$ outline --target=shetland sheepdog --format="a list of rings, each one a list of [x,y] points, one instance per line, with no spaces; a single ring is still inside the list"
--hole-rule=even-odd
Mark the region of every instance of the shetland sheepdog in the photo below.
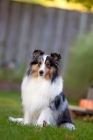
[[[61,94],[63,90],[63,80],[60,71],[60,67],[59,63],[61,58],[61,55],[56,53],[52,53],[49,55],[44,54],[44,52],[40,50],[35,50],[33,53],[33,55],[30,63],[22,82],[21,87],[21,93],[22,103],[24,114],[24,118],[22,119],[15,119],[11,117],[9,119],[13,121],[21,122],[24,124],[29,124],[43,126],[43,124],[45,121],[47,125],[54,125],[58,126],[62,125],[62,124],[68,128],[72,128],[69,126],[74,126],[70,118],[71,118],[69,113],[67,101],[64,95],[61,96]],[[64,115],[62,117],[62,114],[66,114]]]
[[[40,50],[36,50],[33,52],[33,56],[26,73],[23,79],[21,87],[21,91],[22,103],[24,111],[24,121],[23,119],[24,124],[31,124],[35,125],[39,123],[42,126],[44,120],[38,121],[40,116],[49,105],[50,101],[52,101],[56,96],[60,94],[60,93],[63,89],[63,80],[60,73],[59,60],[61,59],[61,55],[56,53],[53,53],[49,55],[44,54],[44,52]],[[51,122],[50,123],[51,125]]]

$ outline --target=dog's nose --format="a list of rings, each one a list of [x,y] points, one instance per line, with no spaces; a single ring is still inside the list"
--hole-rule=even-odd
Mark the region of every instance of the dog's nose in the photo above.
[[[43,75],[44,71],[43,73],[43,70],[40,70],[39,73],[41,75]]]

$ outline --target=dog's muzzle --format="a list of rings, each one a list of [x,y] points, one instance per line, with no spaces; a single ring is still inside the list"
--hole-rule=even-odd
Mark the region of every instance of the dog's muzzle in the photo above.
[[[40,76],[43,76],[44,72],[43,70],[40,70],[39,73]]]

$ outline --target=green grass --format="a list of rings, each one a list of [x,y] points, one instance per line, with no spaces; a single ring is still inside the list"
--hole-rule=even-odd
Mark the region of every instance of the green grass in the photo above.
[[[24,126],[20,124],[9,121],[8,118],[9,116],[18,117],[22,117],[23,113],[22,114],[22,109],[21,102],[20,93],[14,92],[6,92],[0,91],[0,140],[64,140],[62,139],[67,140],[67,139],[70,140],[70,139],[77,140],[92,140],[93,138],[93,124],[89,122],[85,122],[81,120],[74,120],[74,122],[76,126],[77,129],[75,131],[71,131],[66,129],[59,128],[50,126],[42,128],[37,127],[33,126]]]

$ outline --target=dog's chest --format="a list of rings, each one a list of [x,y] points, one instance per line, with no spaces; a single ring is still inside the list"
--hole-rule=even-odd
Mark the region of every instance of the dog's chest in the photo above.
[[[35,78],[24,77],[21,88],[22,92],[22,102],[23,106],[25,106],[31,108],[33,108],[30,106],[33,106],[34,110],[36,109],[37,110],[42,109],[43,106],[43,108],[46,107],[48,104],[49,106],[49,101],[54,99],[55,96],[59,94],[60,94],[60,93],[62,89],[62,81],[60,80],[56,81],[58,82],[52,83],[50,82],[52,81],[48,81],[42,78],[43,77]]]

